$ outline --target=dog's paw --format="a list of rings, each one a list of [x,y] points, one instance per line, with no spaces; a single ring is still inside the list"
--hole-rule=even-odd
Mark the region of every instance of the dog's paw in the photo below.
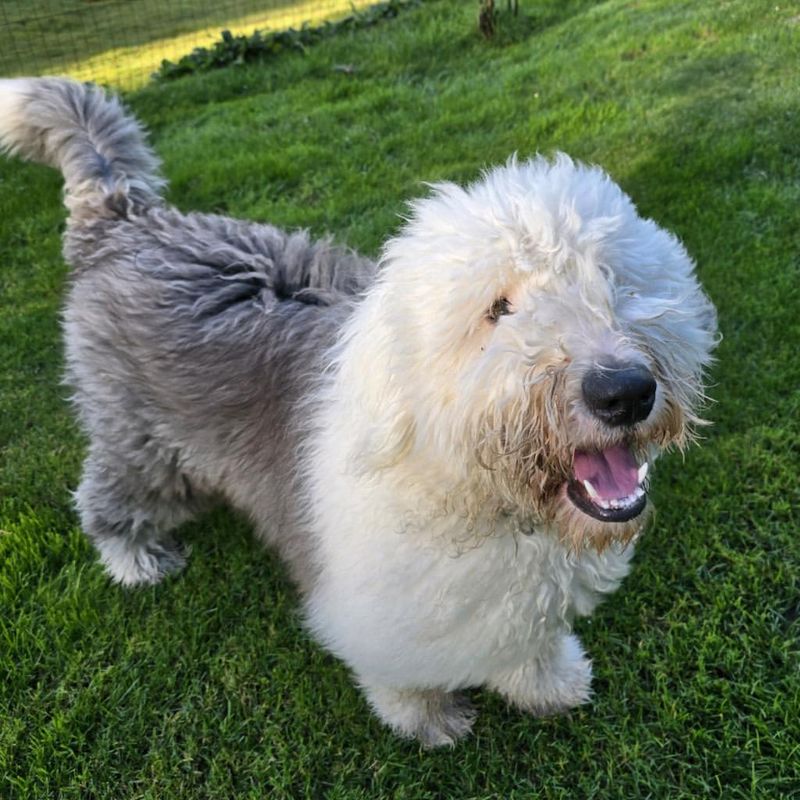
[[[451,746],[470,732],[476,717],[476,712],[470,702],[461,695],[434,689],[424,690],[387,688],[382,686],[364,685],[368,701],[379,718],[401,736],[417,740],[427,748]]]
[[[591,697],[591,684],[592,674],[591,661],[586,657],[578,639],[573,635],[567,635],[560,640],[554,654],[549,658],[536,658],[514,670],[494,676],[489,685],[505,697],[511,705],[535,716],[547,716],[566,712],[589,701]]]
[[[151,585],[160,582],[165,576],[181,571],[186,563],[187,550],[171,540],[165,541],[135,542],[123,537],[111,537],[97,540],[96,545],[102,562],[109,576],[116,582],[124,586]]]

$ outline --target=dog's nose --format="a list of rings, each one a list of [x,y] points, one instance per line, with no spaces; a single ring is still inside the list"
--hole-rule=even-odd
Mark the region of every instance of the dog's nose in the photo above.
[[[631,425],[646,419],[654,406],[657,384],[651,372],[643,364],[612,362],[598,365],[588,371],[582,380],[582,392],[585,403],[594,415],[605,423],[611,426]]]

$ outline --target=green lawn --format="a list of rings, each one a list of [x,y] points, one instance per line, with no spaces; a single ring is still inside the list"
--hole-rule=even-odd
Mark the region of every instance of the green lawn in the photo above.
[[[82,80],[92,80],[128,89],[141,87],[164,59],[174,60],[199,46],[207,46],[218,38],[223,27],[237,34],[251,34],[254,29],[277,30],[338,17],[370,4],[373,0],[157,0],[2,0],[0,7],[0,30],[5,40],[0,52],[0,76],[23,74],[67,74]]]
[[[144,89],[129,100],[150,129],[178,206],[312,228],[374,254],[424,180],[467,179],[509,155],[562,150],[607,168],[647,214],[677,233],[697,259],[700,276],[719,309],[722,332],[704,446],[663,459],[654,477],[657,522],[640,543],[632,576],[579,632],[595,662],[595,700],[566,718],[535,720],[511,711],[489,693],[474,693],[481,714],[472,737],[452,751],[428,752],[393,737],[372,718],[344,668],[305,636],[292,590],[279,563],[252,541],[247,524],[222,509],[183,530],[194,551],[186,573],[154,589],[127,592],[108,584],[70,508],[84,445],[65,401],[58,316],[66,275],[58,250],[63,221],[59,177],[41,167],[0,162],[0,798],[329,798],[333,799],[548,798],[800,798],[800,357],[800,82],[800,12],[789,4],[743,0],[720,3],[630,0],[521,2],[523,17],[490,44],[475,33],[475,2],[437,0],[371,30],[325,42],[308,53]],[[332,68],[352,64],[352,75]]]

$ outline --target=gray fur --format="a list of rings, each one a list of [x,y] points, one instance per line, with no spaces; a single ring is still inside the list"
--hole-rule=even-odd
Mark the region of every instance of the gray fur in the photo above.
[[[309,539],[298,522],[296,469],[304,416],[296,408],[325,366],[325,354],[351,309],[353,299],[371,282],[375,263],[324,241],[313,243],[305,232],[287,233],[270,226],[199,214],[184,215],[161,205],[157,164],[137,123],[98,89],[58,79],[27,81],[27,103],[14,131],[11,150],[62,169],[70,212],[63,252],[73,270],[64,316],[68,379],[81,422],[89,438],[89,449],[76,499],[83,526],[114,576],[123,583],[153,582],[182,566],[184,557],[168,532],[219,497],[251,516],[262,539],[277,547],[301,588],[310,588],[312,574]]]
[[[23,114],[9,115],[3,126],[5,149],[22,157],[60,169],[64,177],[66,202],[73,216],[114,215],[147,207],[157,202],[165,183],[158,173],[159,161],[146,144],[143,130],[136,120],[127,115],[116,97],[108,96],[100,89],[61,79],[24,79]]]

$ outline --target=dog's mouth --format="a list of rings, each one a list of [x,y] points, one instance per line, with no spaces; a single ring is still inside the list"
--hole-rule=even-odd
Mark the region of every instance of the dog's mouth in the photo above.
[[[647,474],[648,462],[639,463],[628,445],[615,445],[599,451],[575,450],[573,462],[573,476],[567,483],[567,496],[578,509],[592,518],[606,522],[626,522],[635,518],[644,511],[647,504],[647,494],[644,484]]]

